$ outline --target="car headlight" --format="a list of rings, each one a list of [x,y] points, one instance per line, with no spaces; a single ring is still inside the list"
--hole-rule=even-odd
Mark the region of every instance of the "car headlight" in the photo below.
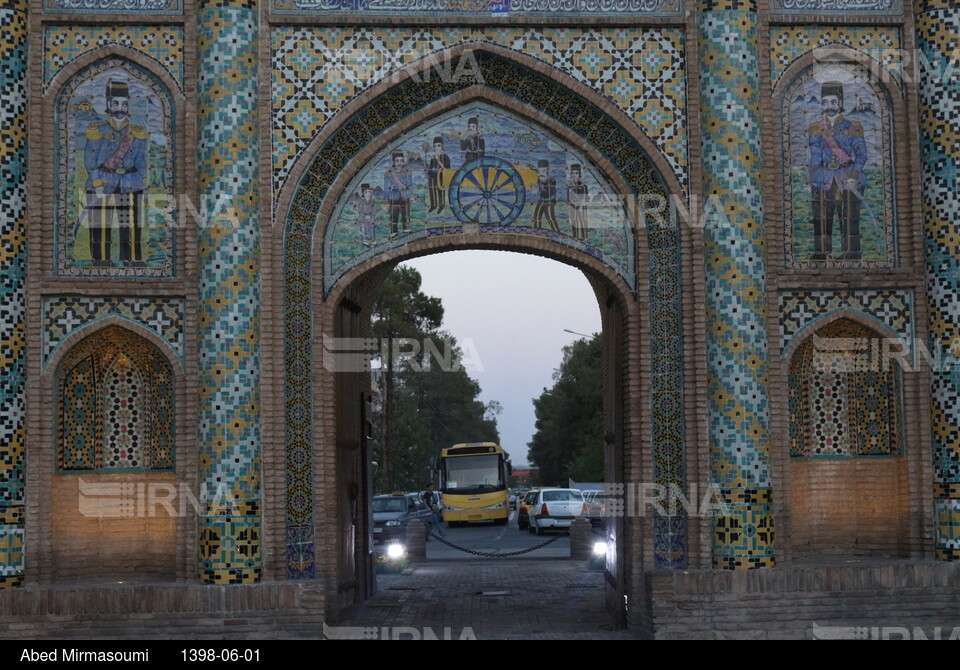
[[[392,521],[387,521],[384,526],[392,527],[396,527],[401,525],[400,521],[394,520],[390,520]]]

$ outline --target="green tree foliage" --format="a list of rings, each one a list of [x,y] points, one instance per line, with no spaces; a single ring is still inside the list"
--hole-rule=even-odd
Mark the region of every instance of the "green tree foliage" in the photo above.
[[[587,339],[581,339],[565,347],[563,361],[553,377],[554,385],[535,399],[536,432],[528,446],[528,461],[540,468],[540,476],[544,485],[566,485],[569,478],[579,481],[603,481],[604,471],[602,402],[603,404],[602,353],[600,336]]]
[[[439,329],[444,314],[440,299],[427,296],[420,291],[421,276],[415,269],[400,265],[385,279],[377,300],[372,325],[373,335],[381,339],[381,368],[377,383],[379,400],[376,406],[375,423],[379,428],[373,454],[379,466],[374,472],[374,486],[377,491],[418,490],[423,488],[441,448],[460,442],[499,441],[496,423],[499,405],[495,400],[487,405],[479,400],[480,385],[468,375],[463,363],[463,353],[452,336]]]
[[[383,282],[375,302],[370,332],[381,344],[380,374],[377,378],[379,401],[376,422],[379,426],[379,435],[374,445],[374,457],[379,465],[373,476],[376,490],[388,492],[399,489],[401,483],[406,484],[407,477],[399,478],[398,466],[405,471],[411,466],[409,456],[400,452],[410,450],[423,435],[423,428],[414,420],[406,419],[395,422],[394,413],[409,407],[409,403],[404,403],[395,397],[396,377],[398,369],[402,369],[420,343],[424,342],[442,323],[443,307],[439,298],[427,296],[420,291],[422,277],[415,269],[401,265],[394,269]],[[427,474],[423,470],[420,480]]]

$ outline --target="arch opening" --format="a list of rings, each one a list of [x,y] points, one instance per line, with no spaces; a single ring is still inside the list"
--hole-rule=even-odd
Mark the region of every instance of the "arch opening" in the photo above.
[[[175,377],[172,366],[154,344],[121,326],[107,326],[85,337],[64,354],[53,376],[56,421],[55,472],[51,482],[50,498],[54,553],[55,579],[138,577],[173,579],[176,564],[178,520],[183,516],[174,504],[183,492],[177,490],[175,459],[176,414],[174,404]]]
[[[664,209],[670,198],[657,158],[648,158],[649,142],[630,120],[565,75],[546,76],[519,57],[486,45],[473,51],[483,85],[415,78],[375,88],[344,110],[343,120],[320,133],[305,158],[299,183],[281,193],[281,210],[290,209],[283,231],[285,412],[286,422],[288,577],[309,579],[326,573],[337,588],[328,611],[332,613],[363,599],[372,582],[365,564],[356,560],[357,518],[365,517],[360,494],[367,479],[362,452],[363,403],[355,377],[338,379],[319,359],[338,338],[365,337],[364,306],[382,271],[407,258],[453,249],[499,249],[539,255],[580,267],[596,284],[604,310],[604,336],[610,356],[604,359],[617,388],[629,389],[630,396],[611,404],[605,450],[621,459],[615,481],[642,481],[647,476],[683,487],[686,479],[683,341],[682,239],[686,235]],[[621,199],[619,206],[626,212],[620,234],[634,254],[621,273],[602,256],[549,235],[524,234],[502,229],[482,230],[485,224],[469,215],[455,234],[429,234],[413,240],[402,238],[402,216],[396,216],[397,238],[366,248],[356,212],[351,242],[359,251],[344,268],[333,269],[328,260],[342,202],[363,195],[362,174],[382,152],[384,172],[392,166],[390,143],[414,134],[416,125],[445,120],[444,113],[479,102],[523,114],[522,118],[551,132],[590,161]],[[652,526],[658,539],[632,559],[638,564],[650,560],[660,567],[684,567],[697,533],[688,530],[686,517],[641,519],[636,526]],[[631,567],[621,544],[608,560],[608,583],[620,594]],[[313,486],[313,471],[335,473],[336,491],[329,496]],[[538,185],[535,200],[526,200],[514,222],[528,212],[532,222],[540,193]],[[636,343],[652,348],[645,370]],[[424,209],[430,208],[429,184],[422,183]],[[623,598],[612,598],[612,609],[623,615]],[[319,518],[338,519],[336,528],[325,528]],[[645,426],[639,417],[648,410],[656,419]],[[672,193],[682,192],[672,176],[667,175]],[[562,237],[575,239],[568,212],[569,233],[561,229]],[[645,200],[655,195],[658,209]]]

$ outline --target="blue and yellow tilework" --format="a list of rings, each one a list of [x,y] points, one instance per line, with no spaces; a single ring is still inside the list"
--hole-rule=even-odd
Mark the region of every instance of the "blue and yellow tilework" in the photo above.
[[[796,336],[824,317],[842,312],[852,312],[859,313],[886,326],[901,338],[905,353],[912,355],[915,335],[913,291],[905,289],[807,290],[791,290],[780,291],[778,297],[780,319],[781,353],[785,350]]]
[[[930,334],[931,346],[956,357],[960,355],[960,226],[956,217],[960,208],[960,120],[960,81],[935,69],[924,74],[918,82],[922,171]],[[934,510],[936,521],[935,553],[938,558],[945,560],[960,560],[960,366],[948,365],[934,371],[931,391],[934,474]],[[918,49],[929,64],[955,63],[957,52],[957,35],[960,31],[960,4],[954,0],[918,0],[914,5]]]
[[[702,0],[699,5],[700,82],[703,132],[702,147],[705,196],[719,198],[721,206],[705,225],[704,236],[709,422],[708,431],[714,484],[718,485],[730,514],[716,516],[713,553],[714,568],[741,570],[774,565],[774,529],[768,459],[769,419],[765,313],[766,283],[759,133],[759,80],[756,3],[739,0]]]
[[[313,292],[322,290],[322,286],[312,286],[312,273],[316,263],[313,243],[317,214],[332,182],[344,170],[357,151],[418,110],[474,85],[474,80],[462,81],[437,78],[406,78],[383,95],[374,99],[341,126],[316,150],[301,179],[285,217],[284,283],[285,287],[285,424],[287,428],[287,508],[288,576],[295,577],[313,571],[313,559],[309,552],[312,480],[310,454],[313,427],[310,420],[313,404],[311,380],[314,358],[311,331]],[[659,333],[651,366],[653,377],[650,404],[654,414],[652,424],[652,447],[657,466],[657,477],[666,482],[682,480],[684,443],[682,395],[683,346],[680,236],[674,221],[649,228],[649,280],[655,288],[650,301],[650,319]],[[485,87],[532,107],[591,144],[611,163],[634,193],[668,197],[664,184],[645,152],[628,131],[597,110],[595,106],[546,75],[493,52],[480,50],[475,53],[477,70]],[[678,567],[685,564],[686,530],[685,519],[667,519],[657,564],[662,567]]]
[[[184,302],[182,298],[144,298],[134,299],[117,297],[87,296],[45,296],[42,300],[42,360],[45,364],[63,341],[78,329],[110,316],[119,316],[150,330],[167,343],[182,363],[184,354]]]
[[[846,26],[838,25],[822,26],[809,25],[805,26],[773,26],[770,31],[770,54],[772,86],[776,86],[784,72],[800,57],[820,49],[829,50],[835,47],[846,47],[861,52],[889,74],[894,81],[902,81],[903,55],[899,28],[892,26]]]
[[[0,52],[2,59],[0,70],[0,90],[5,91],[0,103],[3,141],[0,145],[0,173],[3,177],[0,193],[3,214],[0,218],[0,352],[0,588],[22,585],[24,575],[23,544],[23,494],[26,427],[24,423],[27,366],[26,327],[27,117],[27,0],[4,0],[0,5]]]
[[[0,70],[0,88],[3,92],[0,133],[4,139],[0,146],[0,203],[4,212],[0,219],[0,588],[20,586],[24,577],[23,536],[25,436],[26,352],[26,280],[27,154],[26,147],[27,103],[27,0],[4,0],[0,5],[0,52],[2,59]]]
[[[199,524],[199,577],[202,582],[222,584],[258,582],[262,569],[261,532],[260,329],[258,187],[257,176],[259,167],[257,98],[258,14],[254,2],[202,2],[198,9],[199,102],[198,109],[199,148],[198,155],[199,196],[220,198],[218,215],[200,223],[198,238],[200,270],[199,332],[199,463],[202,509]]]
[[[45,90],[64,66],[84,54],[102,47],[115,45],[126,47],[141,53],[155,61],[168,72],[182,92],[184,83],[184,40],[183,27],[172,25],[130,26],[115,26],[101,24],[94,26],[46,26],[44,34],[43,84]]]
[[[672,28],[531,28],[443,26],[410,28],[330,27],[319,29],[304,27],[277,27],[272,36],[274,192],[279,193],[299,156],[320,130],[356,95],[410,63],[457,45],[474,42],[496,44],[548,63],[610,99],[636,122],[658,147],[685,189],[687,184],[685,52],[683,30]]]

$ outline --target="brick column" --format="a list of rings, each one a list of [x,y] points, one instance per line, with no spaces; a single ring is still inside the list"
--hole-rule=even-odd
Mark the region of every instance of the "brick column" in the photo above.
[[[713,482],[720,486],[727,510],[714,521],[713,560],[714,568],[742,570],[774,565],[772,498],[768,463],[769,417],[765,295],[766,283],[761,182],[758,41],[756,0],[698,0],[698,21],[703,180],[704,197],[716,196],[722,207],[707,223],[704,234],[709,415],[709,439]]]
[[[955,0],[918,0],[914,5],[920,63],[918,83],[924,218],[929,311],[930,350],[940,354],[947,363],[934,370],[932,376],[932,443],[934,463],[934,510],[936,517],[935,548],[937,559],[956,560],[960,557],[960,369],[948,362],[960,356],[960,226],[957,219],[960,208],[960,119],[960,81],[955,75],[960,49],[956,43],[960,29],[960,4]]]
[[[198,230],[199,279],[199,464],[202,508],[199,523],[199,581],[218,584],[257,582],[262,570],[260,383],[260,332],[258,148],[258,10],[256,0],[200,0],[197,13],[198,55],[198,195],[211,214]]]
[[[0,296],[0,588],[21,586],[24,575],[23,537],[24,533],[24,462],[25,428],[24,422],[26,362],[25,332],[26,222],[26,202],[27,36],[27,0],[4,0],[0,5],[0,90],[5,91],[0,107],[0,135],[4,140],[0,145]]]

